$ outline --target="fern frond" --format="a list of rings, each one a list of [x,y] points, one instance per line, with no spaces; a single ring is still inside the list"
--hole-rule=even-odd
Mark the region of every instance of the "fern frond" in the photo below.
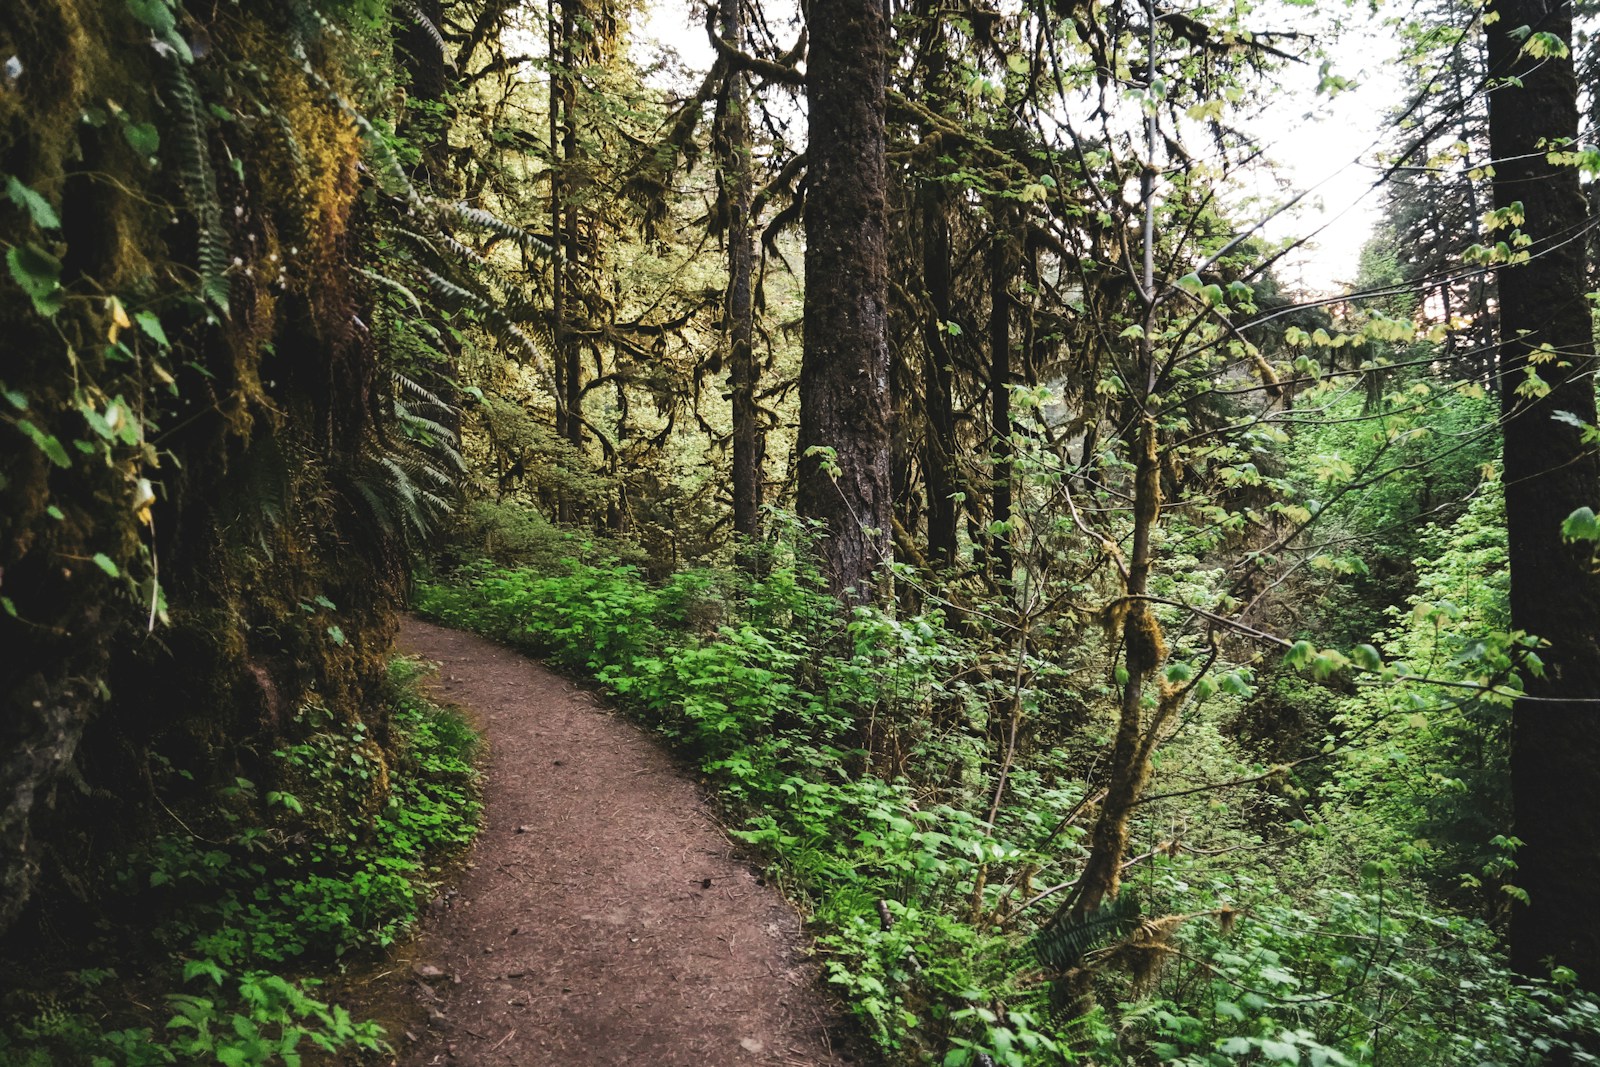
[[[378,227],[385,235],[399,239],[398,244],[410,253],[418,262],[442,272],[456,269],[456,262],[444,254],[437,245],[438,236],[425,234],[396,223],[389,223]]]
[[[1139,903],[1131,892],[1103,902],[1095,911],[1079,918],[1060,915],[1034,937],[1031,947],[1042,964],[1058,972],[1068,970],[1093,948],[1123,934],[1138,921]]]
[[[224,315],[229,312],[230,283],[226,275],[231,261],[227,235],[222,223],[223,212],[214,172],[209,155],[204,107],[186,66],[181,60],[174,58],[166,64],[168,92],[176,122],[173,140],[179,154],[176,168],[179,181],[197,224],[197,260],[202,296]]]
[[[497,304],[483,295],[425,268],[422,272],[436,295],[453,310],[468,310],[478,315],[494,337],[504,345],[521,353],[550,384],[554,381],[541,351],[533,342],[506,314]],[[559,407],[563,402],[552,386],[551,391]]]
[[[456,70],[457,68],[448,46],[439,28],[421,9],[413,0],[409,0],[404,6],[419,26],[439,50],[442,59],[451,70]]]
[[[431,391],[409,376],[398,371],[391,371],[391,376],[400,393],[422,403],[443,410],[449,410],[451,406],[435,393]],[[409,406],[406,409],[409,414]]]
[[[436,201],[436,209],[441,222],[492,234],[513,243],[526,250],[542,256],[548,256],[553,252],[550,245],[527,230],[501,219],[490,212],[461,203]]]
[[[418,315],[425,315],[426,311],[419,297],[407,286],[395,279],[381,273],[363,268],[358,268],[358,273],[369,280],[401,295]]]
[[[476,250],[462,242],[449,233],[441,231],[437,238],[447,250],[454,254],[457,258],[476,266],[488,266],[488,260]]]
[[[303,68],[308,78],[321,89],[338,110],[356,126],[368,148],[377,173],[379,186],[387,193],[404,199],[413,211],[426,208],[426,200],[411,180],[387,139],[360,110],[355,107],[305,60]]]
[[[465,460],[455,448],[455,434],[447,427],[431,420],[404,416],[401,420],[407,437],[434,452],[437,457],[459,472],[466,472]],[[450,481],[448,476],[441,473],[439,477],[446,482]]]
[[[382,273],[365,269],[358,269],[362,276],[396,294],[406,302],[415,316],[404,320],[410,328],[420,333],[436,352],[443,352],[447,346],[444,337],[427,319],[428,313],[421,299],[412,289],[396,279]]]

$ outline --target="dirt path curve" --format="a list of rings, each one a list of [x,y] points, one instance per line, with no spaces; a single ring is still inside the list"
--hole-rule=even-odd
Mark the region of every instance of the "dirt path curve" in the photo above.
[[[434,684],[438,697],[469,709],[489,737],[485,826],[463,878],[414,948],[415,995],[426,1003],[431,1021],[400,1053],[403,1065],[686,1067],[755,1064],[831,1065],[852,1062],[830,1046],[831,1009],[797,948],[802,940],[798,918],[777,893],[735,858],[699,790],[645,733],[608,711],[588,694],[523,657],[477,637],[412,620],[401,631],[400,648],[444,664]]]

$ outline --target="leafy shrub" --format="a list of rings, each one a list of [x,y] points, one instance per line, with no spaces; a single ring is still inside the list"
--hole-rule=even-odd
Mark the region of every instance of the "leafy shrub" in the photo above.
[[[274,973],[288,964],[304,967],[391,943],[403,934],[437,884],[444,863],[472,840],[478,820],[477,734],[458,713],[429,704],[412,685],[422,666],[401,658],[390,665],[390,747],[377,747],[359,720],[347,721],[317,706],[299,713],[300,741],[272,753],[271,772],[280,788],[264,790],[239,777],[216,798],[212,825],[159,835],[125,860],[114,876],[129,907],[151,918],[147,929],[156,944],[140,954],[163,953],[182,962],[181,982],[199,991],[174,992],[165,998],[170,1014],[158,1023],[105,1029],[103,1020],[120,1005],[97,991],[115,972],[79,972],[79,1006],[73,1010],[28,1011],[0,1028],[0,1064],[90,1063],[98,1067],[132,1067],[211,1060],[232,1067],[299,1063],[306,1051],[377,1050],[383,1046],[381,1029],[311,995],[316,982]]]
[[[993,709],[1017,702],[1031,715],[1048,705],[1039,694],[981,670],[983,648],[949,631],[937,614],[902,618],[860,607],[844,622],[805,564],[802,543],[781,541],[761,579],[694,570],[653,586],[633,567],[566,560],[555,574],[480,565],[419,589],[420,611],[600,678],[621,702],[694,759],[733,810],[736,837],[765,852],[786,892],[809,909],[824,972],[878,1047],[895,1062],[939,1062],[950,1067],[1084,1063],[1262,1064],[1532,1064],[1565,1051],[1579,1063],[1600,1036],[1596,1004],[1566,983],[1525,983],[1506,970],[1488,926],[1441,910],[1384,855],[1362,873],[1361,851],[1319,823],[1289,822],[1279,808],[1299,801],[1256,789],[1237,815],[1206,784],[1258,772],[1228,740],[1250,686],[1227,684],[1166,748],[1175,786],[1195,785],[1199,806],[1179,791],[1141,807],[1140,831],[1155,842],[1191,821],[1208,824],[1184,840],[1201,848],[1157,847],[1124,873],[1156,918],[1132,921],[1136,937],[1082,947],[1091,969],[1105,965],[1091,997],[1064,1013],[1029,943],[1084,854],[1077,817],[1092,799],[1062,749],[1031,753],[1011,770],[1007,804],[996,806],[987,739]],[[1279,869],[1247,879],[1225,856],[1272,847]],[[1143,961],[1118,972],[1107,960],[1117,952]]]

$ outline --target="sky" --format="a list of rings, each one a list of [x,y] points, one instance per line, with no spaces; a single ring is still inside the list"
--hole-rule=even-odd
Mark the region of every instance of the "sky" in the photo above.
[[[1377,178],[1376,155],[1386,124],[1386,113],[1401,96],[1394,39],[1372,17],[1351,28],[1336,50],[1333,72],[1356,82],[1355,88],[1328,99],[1314,92],[1320,73],[1314,63],[1288,72],[1286,91],[1276,95],[1260,126],[1271,145],[1270,157],[1295,190],[1310,190],[1302,209],[1270,223],[1263,231],[1272,239],[1286,239],[1316,233],[1308,247],[1287,257],[1279,272],[1286,283],[1329,295],[1355,279],[1360,251],[1381,215],[1380,193],[1371,187]]]
[[[1283,89],[1269,96],[1267,108],[1253,126],[1266,140],[1277,177],[1287,181],[1294,192],[1309,191],[1295,209],[1263,225],[1263,235],[1279,241],[1316,233],[1307,246],[1288,255],[1277,270],[1285,285],[1315,294],[1335,294],[1356,277],[1360,250],[1378,219],[1381,202],[1370,186],[1377,174],[1373,164],[1386,109],[1399,96],[1394,68],[1395,44],[1372,16],[1347,12],[1353,23],[1335,52],[1333,72],[1356,83],[1356,87],[1329,98],[1315,92],[1321,73],[1316,63],[1293,66],[1283,74]],[[688,0],[657,0],[647,6],[637,30],[642,40],[662,42],[677,52],[689,71],[709,70],[713,57],[700,19],[691,17]],[[1284,196],[1261,175],[1258,190],[1262,195]]]

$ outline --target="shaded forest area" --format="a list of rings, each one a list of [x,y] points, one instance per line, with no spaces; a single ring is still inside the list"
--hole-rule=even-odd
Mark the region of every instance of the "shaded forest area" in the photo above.
[[[12,1],[0,15],[0,424],[0,1062],[295,1064],[303,1053],[383,1060],[393,1039],[315,985],[401,940],[474,832],[478,802],[471,726],[418,694],[418,664],[391,658],[398,613],[408,605],[593,678],[702,772],[733,828],[806,915],[826,977],[885,1063],[1562,1064],[1600,1061],[1600,465],[1594,382],[1597,61],[1584,6],[1436,0],[1372,16],[1324,5],[816,0],[694,4],[686,28],[715,58],[700,69],[640,34],[651,6],[610,0]],[[1368,32],[1397,40],[1396,92],[1372,166],[1384,216],[1344,293],[1297,293],[1280,272],[1297,248],[1260,225],[1295,197],[1273,189],[1268,100],[1298,92],[1312,105],[1350,90],[1341,59]]]

